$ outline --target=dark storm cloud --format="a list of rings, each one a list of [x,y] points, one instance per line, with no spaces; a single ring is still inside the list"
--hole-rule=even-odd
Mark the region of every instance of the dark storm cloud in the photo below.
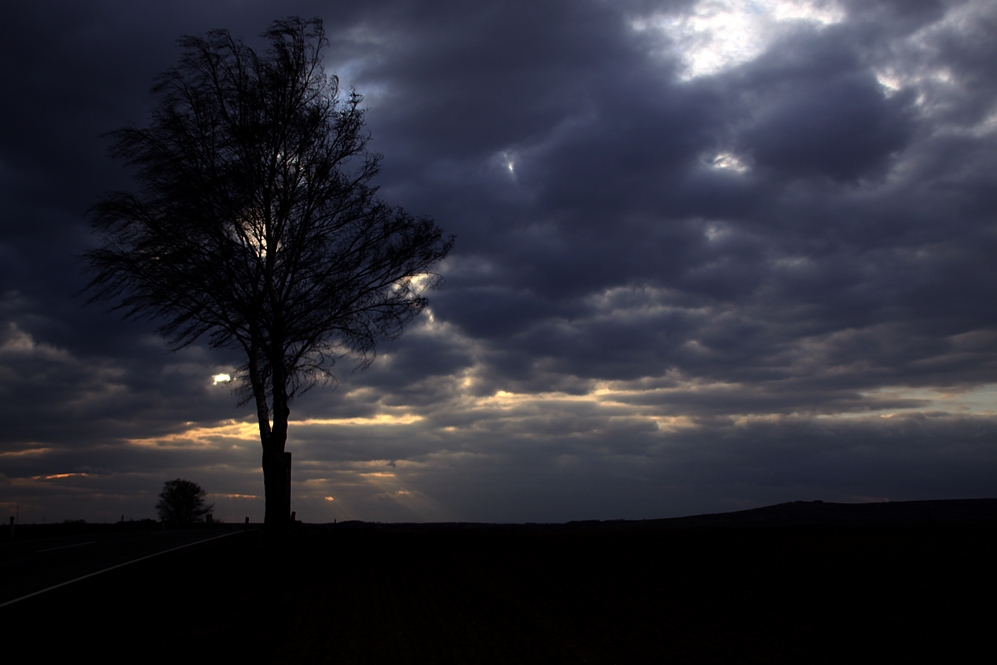
[[[938,308],[953,308],[989,289],[984,259],[960,254],[990,254],[954,228],[938,229],[950,206],[944,196],[920,194],[932,179],[912,178],[897,184],[885,182],[887,171],[909,149],[907,168],[916,169],[935,155],[919,155],[937,117],[919,118],[911,91],[885,95],[864,52],[867,27],[859,23],[831,27],[817,35],[806,29],[772,45],[764,57],[704,84],[654,81],[651,64],[638,62],[631,48],[627,76],[600,83],[599,93],[576,95],[577,113],[556,124],[532,146],[520,147],[523,164],[516,164],[516,180],[538,179],[542,184],[519,216],[508,212],[510,224],[542,230],[507,249],[506,260],[531,289],[514,293],[498,290],[469,307],[458,307],[460,294],[441,297],[437,311],[479,336],[485,328],[500,336],[529,329],[530,319],[548,318],[543,336],[565,356],[577,347],[580,373],[592,364],[586,349],[598,349],[601,359],[611,359],[615,343],[627,348],[649,349],[650,328],[629,331],[626,321],[569,326],[578,346],[557,338],[558,319],[548,319],[551,311],[528,305],[537,290],[559,297],[561,307],[596,290],[646,282],[674,289],[710,308],[737,303],[742,310],[723,313],[720,327],[702,315],[703,328],[687,331],[745,369],[764,360],[782,332],[787,344],[805,334],[878,326],[881,333],[852,348],[865,357],[881,346],[893,346],[888,330],[901,338],[915,333]],[[699,157],[728,135],[729,146],[754,168],[742,184],[716,177],[700,190],[685,185],[696,175]],[[713,218],[718,240],[709,243],[694,222]],[[975,316],[992,326],[988,313],[963,311],[956,326],[963,327]],[[954,224],[977,237],[981,219],[961,219]],[[748,346],[780,318],[784,324],[754,349]],[[969,274],[946,280],[948,263],[959,263]],[[965,203],[989,196],[975,187],[960,199]],[[476,117],[482,126],[498,123],[498,112]],[[653,353],[660,359],[675,347],[674,338]],[[937,246],[923,235],[945,236],[947,246]],[[728,204],[724,207],[703,202],[711,195]],[[658,317],[665,334],[677,330]],[[624,88],[636,79],[638,93]],[[920,358],[928,349],[911,349]]]
[[[106,490],[117,498],[106,506],[141,506],[142,484],[197,470],[232,496],[230,507],[260,491],[249,414],[212,375],[232,370],[240,358],[195,347],[169,355],[150,322],[123,323],[76,295],[85,284],[76,256],[93,243],[83,214],[103,190],[131,187],[127,172],[108,159],[99,133],[146,120],[153,77],[177,61],[176,37],[223,26],[252,43],[271,20],[283,15],[322,16],[330,39],[326,67],[366,97],[373,147],[384,155],[378,184],[386,201],[432,217],[459,241],[441,270],[447,285],[430,296],[432,311],[399,340],[383,344],[370,371],[340,360],[335,391],[316,387],[293,406],[292,436],[301,515],[397,518],[557,519],[675,514],[801,498],[850,500],[992,494],[994,404],[997,228],[997,12],[986,2],[801,2],[793,20],[776,21],[772,2],[738,15],[739,3],[400,2],[176,3],[161,8],[122,3],[7,3],[1,29],[3,104],[0,121],[0,393],[10,411],[0,443],[4,494],[59,505]],[[695,49],[748,35],[764,45],[704,74],[689,69]],[[743,19],[725,32],[685,34],[694,13],[707,26],[711,10]]]
[[[738,115],[751,117],[748,126],[737,133],[737,146],[753,158],[755,165],[784,178],[810,178],[822,176],[840,182],[852,182],[882,175],[891,157],[906,146],[913,129],[910,94],[886,98],[874,76],[844,45],[833,39],[833,34],[823,38],[806,35],[798,37],[800,43],[791,40],[773,45],[771,58],[762,58],[756,69],[739,82],[752,98]]]

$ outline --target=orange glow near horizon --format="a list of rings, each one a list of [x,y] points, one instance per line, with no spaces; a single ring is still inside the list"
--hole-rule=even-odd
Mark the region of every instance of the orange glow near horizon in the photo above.
[[[47,475],[31,476],[31,480],[48,480],[75,477],[88,477],[90,474],[79,472],[73,473],[66,473]]]

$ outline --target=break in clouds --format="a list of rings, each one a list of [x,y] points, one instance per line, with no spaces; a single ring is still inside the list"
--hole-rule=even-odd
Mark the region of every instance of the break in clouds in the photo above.
[[[239,358],[195,345],[171,355],[150,322],[127,322],[85,302],[79,254],[94,245],[84,213],[104,190],[130,187],[129,173],[108,158],[100,133],[147,120],[153,77],[177,61],[176,37],[224,27],[253,44],[273,19],[291,14],[323,17],[329,40],[326,68],[364,96],[373,148],[383,155],[380,196],[416,214],[427,214],[458,237],[428,311],[399,340],[382,344],[372,368],[356,373],[348,357],[337,364],[338,385],[314,389],[292,405],[289,450],[294,454],[294,508],[301,519],[540,521],[656,517],[745,508],[788,500],[866,501],[994,496],[997,486],[997,278],[997,9],[991,2],[878,2],[762,1],[592,2],[396,2],[180,3],[157,9],[129,3],[6,3],[0,23],[5,103],[0,111],[0,383],[5,424],[0,439],[0,506],[25,521],[151,517],[162,481],[184,476],[205,486],[222,520],[263,517],[259,438],[251,407],[237,408],[231,384],[213,377],[232,372]]]

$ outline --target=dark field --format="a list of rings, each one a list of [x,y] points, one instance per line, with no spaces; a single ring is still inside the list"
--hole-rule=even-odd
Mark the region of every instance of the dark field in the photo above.
[[[100,661],[336,663],[573,663],[908,662],[978,655],[978,647],[989,651],[995,616],[997,528],[989,521],[800,524],[786,519],[716,526],[670,520],[665,523],[601,523],[571,526],[465,527],[373,526],[304,527],[277,542],[256,531],[219,539],[121,568],[0,609],[6,657],[100,657]]]

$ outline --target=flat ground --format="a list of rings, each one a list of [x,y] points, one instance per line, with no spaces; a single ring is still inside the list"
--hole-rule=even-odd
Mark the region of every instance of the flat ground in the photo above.
[[[257,531],[218,539],[127,566],[0,609],[5,655],[18,657],[98,654],[102,661],[313,663],[580,663],[901,662],[958,656],[988,647],[993,630],[997,530],[992,524],[878,526],[848,525],[661,528],[547,527],[432,529],[399,526],[303,527],[285,539],[273,541]]]

